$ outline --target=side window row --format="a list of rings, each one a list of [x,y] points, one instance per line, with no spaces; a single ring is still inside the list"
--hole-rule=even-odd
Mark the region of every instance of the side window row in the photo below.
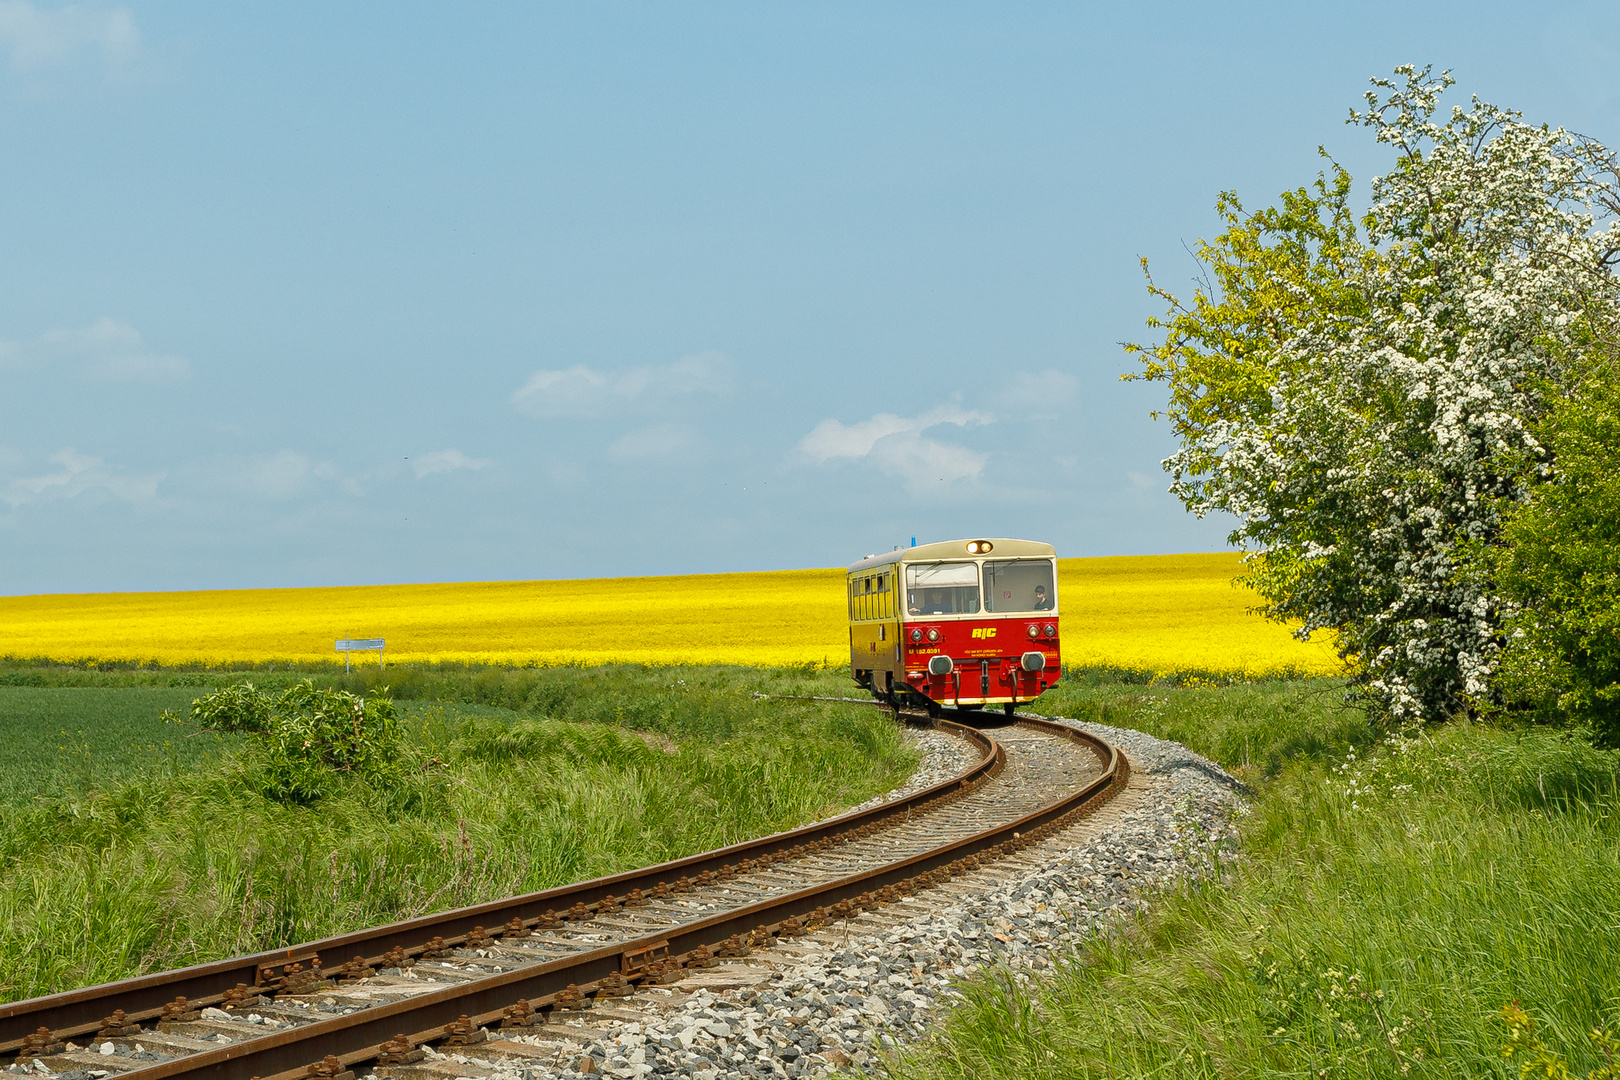
[[[894,606],[894,575],[886,571],[881,573],[856,576],[849,578],[850,598],[850,617],[854,620],[860,620],[892,617],[895,613]]]

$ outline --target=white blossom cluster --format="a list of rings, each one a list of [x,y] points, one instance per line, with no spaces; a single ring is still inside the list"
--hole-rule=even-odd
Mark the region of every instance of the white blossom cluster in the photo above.
[[[1614,325],[1620,191],[1608,150],[1561,130],[1523,124],[1518,115],[1478,101],[1436,120],[1437,101],[1452,79],[1405,67],[1367,93],[1367,109],[1350,116],[1398,152],[1396,168],[1373,183],[1365,259],[1349,265],[1356,304],[1305,320],[1263,358],[1271,379],[1271,395],[1201,431],[1165,462],[1177,493],[1195,513],[1224,509],[1242,519],[1233,539],[1288,566],[1289,581],[1269,613],[1303,622],[1299,635],[1334,628],[1374,704],[1392,721],[1437,719],[1487,698],[1502,639],[1505,604],[1470,555],[1497,535],[1502,501],[1517,499],[1545,466],[1530,427],[1594,324]]]

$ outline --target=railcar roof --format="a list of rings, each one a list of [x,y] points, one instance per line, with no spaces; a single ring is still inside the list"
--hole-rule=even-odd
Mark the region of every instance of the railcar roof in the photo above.
[[[1012,538],[974,537],[925,544],[871,556],[851,564],[848,569],[852,572],[898,563],[931,562],[946,559],[963,559],[985,557],[968,553],[966,545],[973,541],[988,541],[992,547],[987,557],[1053,557],[1057,553],[1052,545],[1041,542]]]

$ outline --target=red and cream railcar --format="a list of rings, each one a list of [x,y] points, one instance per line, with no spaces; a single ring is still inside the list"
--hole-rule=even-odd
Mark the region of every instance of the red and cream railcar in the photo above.
[[[853,679],[881,700],[972,709],[1001,704],[1010,713],[1058,682],[1061,674],[1055,549],[1051,545],[1025,540],[992,538],[931,543],[867,557],[848,569],[851,662]]]

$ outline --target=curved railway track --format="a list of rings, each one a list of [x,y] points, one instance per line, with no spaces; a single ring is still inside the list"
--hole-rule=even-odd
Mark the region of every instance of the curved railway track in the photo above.
[[[32,1071],[86,1070],[138,1080],[172,1077],[344,1077],[355,1064],[404,1065],[421,1056],[420,1045],[458,1046],[486,1039],[485,1025],[531,1033],[555,1014],[628,993],[637,985],[671,983],[686,973],[882,906],[1027,846],[1086,815],[1124,786],[1130,766],[1117,750],[1091,735],[1029,715],[990,734],[952,722],[918,717],[977,745],[980,760],[942,784],[818,824],[627,873],[420,918],[290,948],[0,1005],[0,1056]]]

